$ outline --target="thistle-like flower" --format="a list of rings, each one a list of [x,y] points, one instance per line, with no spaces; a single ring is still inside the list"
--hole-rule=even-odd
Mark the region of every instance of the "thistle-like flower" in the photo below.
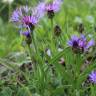
[[[52,0],[54,1],[47,4],[46,5],[46,9],[48,17],[48,18],[52,19],[54,17],[55,13],[59,11],[62,3],[62,0]]]
[[[37,23],[39,22],[40,18],[42,18],[44,15],[44,11],[45,13],[44,8],[44,3],[40,3],[37,7],[33,8],[29,8],[28,6],[24,6],[16,9],[13,13],[10,20],[19,26],[19,28],[24,27],[28,28],[29,27],[32,32],[34,28]]]
[[[89,79],[92,83],[96,84],[96,71],[92,71],[89,75]]]
[[[72,46],[73,51],[76,52],[81,51],[79,52],[84,52],[88,51],[88,50],[90,47],[95,45],[95,41],[92,39],[89,41],[87,41],[85,36],[83,35],[82,35],[79,37],[75,35],[74,35],[70,38],[72,39],[68,41],[68,44],[71,48]]]

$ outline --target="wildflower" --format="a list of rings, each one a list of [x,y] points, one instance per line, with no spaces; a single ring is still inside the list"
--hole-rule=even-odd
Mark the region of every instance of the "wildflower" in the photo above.
[[[92,83],[96,84],[96,71],[92,71],[89,75],[89,79]]]
[[[18,24],[18,27],[22,26],[20,27],[27,27],[25,28],[30,27],[28,28],[33,29],[33,25],[34,27],[36,23],[37,24],[38,21],[36,17],[31,15],[31,9],[26,6],[22,6],[24,7],[21,7],[15,10],[12,15],[11,20],[13,22]]]
[[[62,0],[54,0],[54,1],[48,4],[46,4],[46,9],[48,17],[48,18],[52,19],[53,18],[55,14],[54,13],[58,12],[60,9],[62,2]]]
[[[42,18],[44,15],[44,4],[42,3],[40,3],[37,7],[33,8],[34,9],[27,7],[29,6],[23,6],[21,7],[16,9],[13,13],[10,19],[10,21],[11,21],[17,24],[19,28],[25,27],[28,28],[29,27],[31,31],[33,31],[35,27],[35,25],[39,22],[40,18]]]
[[[88,50],[90,47],[95,45],[95,43],[93,39],[92,39],[89,41],[87,41],[84,35],[82,35],[79,37],[75,35],[74,35],[70,38],[72,39],[68,41],[68,44],[71,48],[72,46],[73,51],[77,53],[79,51],[84,52],[88,51]]]

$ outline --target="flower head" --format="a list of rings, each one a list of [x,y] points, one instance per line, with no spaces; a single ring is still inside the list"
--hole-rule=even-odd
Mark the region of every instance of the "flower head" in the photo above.
[[[74,35],[70,38],[72,39],[68,41],[68,44],[71,48],[72,46],[72,49],[76,51],[76,52],[81,51],[81,52],[88,51],[88,50],[90,47],[95,45],[95,43],[93,39],[92,39],[89,41],[87,41],[85,36],[83,35],[82,35],[79,37],[75,35]]]
[[[24,27],[28,28],[28,27],[33,31],[34,28],[37,23],[39,22],[40,18],[44,16],[44,3],[40,3],[37,7],[33,8],[29,8],[28,6],[24,6],[16,9],[13,13],[10,19],[10,21],[11,21],[17,24],[19,28],[23,26]]]
[[[92,83],[96,84],[96,71],[92,71],[89,75],[89,79]]]
[[[46,10],[49,11],[58,12],[60,9],[62,2],[62,0],[52,0],[54,1],[48,4],[46,4]]]
[[[46,3],[46,8],[45,8],[47,12],[47,14],[49,18],[53,18],[54,17],[54,13],[59,11],[62,3],[62,0],[53,0],[53,2],[51,2],[47,4]]]

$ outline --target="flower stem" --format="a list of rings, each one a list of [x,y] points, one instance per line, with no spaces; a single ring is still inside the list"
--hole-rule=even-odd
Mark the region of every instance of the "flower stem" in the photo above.
[[[54,26],[53,19],[51,19],[51,37],[50,35],[51,39],[51,50],[53,54],[55,50],[55,46],[54,35],[54,31],[53,33],[54,29],[53,31],[54,27],[53,29]]]
[[[32,64],[33,62],[32,66],[33,64],[32,68],[33,66],[33,71],[35,71],[36,67],[34,62],[35,62],[33,54],[32,56],[32,51],[30,45],[28,45],[29,54],[31,59]]]

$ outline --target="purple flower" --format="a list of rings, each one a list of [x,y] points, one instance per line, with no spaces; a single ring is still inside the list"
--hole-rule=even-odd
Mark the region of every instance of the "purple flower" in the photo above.
[[[96,84],[96,71],[92,71],[89,75],[89,79],[92,83]]]
[[[87,51],[88,51],[88,50],[90,47],[95,45],[95,41],[93,39],[89,41],[87,41],[85,36],[83,35],[82,35],[79,37],[75,35],[74,34],[68,42],[68,46],[73,47],[71,48],[76,50],[74,51],[78,51],[79,50],[80,51],[81,49],[82,52]]]
[[[40,18],[44,16],[44,10],[45,6],[44,8],[45,4],[44,3],[40,3],[37,7],[33,8],[29,8],[28,6],[24,6],[16,9],[13,13],[10,19],[11,21],[16,23],[16,25],[17,23],[19,28],[24,27],[28,28],[29,27],[33,32],[33,30],[35,26],[38,22],[40,19]]]
[[[52,19],[54,17],[54,13],[58,12],[60,9],[62,2],[62,0],[53,0],[53,2],[46,4],[46,8],[45,8],[47,12],[48,18]]]
[[[54,1],[46,5],[46,10],[49,11],[58,12],[60,9],[62,2],[62,0],[52,0]]]

